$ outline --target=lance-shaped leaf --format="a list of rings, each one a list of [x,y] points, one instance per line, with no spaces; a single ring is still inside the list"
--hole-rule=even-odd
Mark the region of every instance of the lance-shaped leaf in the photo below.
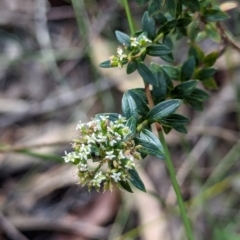
[[[135,169],[131,169],[129,170],[128,171],[128,172],[131,178],[130,181],[135,187],[144,192],[146,192],[146,189],[139,175]]]
[[[200,5],[198,0],[182,0],[182,4],[183,4],[187,7],[193,12],[199,11],[200,9]]]
[[[128,126],[131,131],[131,133],[126,137],[129,138],[135,135],[136,131],[137,123],[137,121],[135,117],[130,117],[127,122],[126,125],[127,126]]]
[[[137,68],[137,63],[134,61],[132,61],[128,63],[126,72],[128,73],[126,74],[130,74],[134,72]]]
[[[166,7],[166,11],[168,11],[174,18],[176,13],[177,7],[177,1],[180,1],[178,0],[167,0],[166,2],[165,0]]]
[[[166,55],[170,53],[171,53],[172,49],[167,46],[168,45],[160,44],[156,44],[152,45],[148,47],[147,48],[147,54],[151,56],[161,56]]]
[[[172,114],[168,116],[163,118],[158,122],[160,122],[162,126],[169,128],[173,128],[178,131],[182,133],[187,133],[187,131],[184,125],[190,120],[181,115],[177,114]]]
[[[128,90],[129,94],[131,95],[135,102],[137,106],[138,113],[143,116],[144,116],[149,112],[149,108],[147,104],[147,100],[145,92],[143,92],[138,89],[130,89],[132,90]]]
[[[145,82],[150,84],[152,85],[156,85],[156,80],[152,72],[144,63],[140,62],[138,64],[138,71],[141,76]]]
[[[149,0],[135,0],[138,5],[142,5],[146,4]]]
[[[162,67],[164,71],[168,74],[170,78],[175,80],[179,80],[180,76],[180,72],[178,68],[176,67],[175,67],[168,65],[163,65],[160,67]]]
[[[133,192],[128,182],[126,181],[120,181],[118,182],[123,189],[131,193],[133,193]]]
[[[196,80],[190,80],[188,81],[187,81],[178,85],[171,91],[171,95],[175,98],[175,97],[178,98],[182,99],[187,96],[196,88],[198,81]]]
[[[164,0],[152,0],[148,5],[148,11],[151,16],[161,11],[162,5],[164,2]]]
[[[152,123],[161,120],[161,118],[162,118],[171,114],[176,111],[179,106],[181,105],[182,101],[178,99],[172,99],[160,103],[156,105],[151,109],[146,117],[150,123]]]
[[[153,18],[149,16],[148,12],[145,12],[142,18],[142,30],[147,33],[147,36],[152,39],[155,35],[155,30],[156,32],[155,26],[155,22]]]
[[[111,68],[112,67],[111,64],[110,60],[109,60],[102,62],[99,66],[103,68]]]
[[[164,149],[163,148],[161,143],[157,137],[150,131],[146,129],[143,129],[141,132],[139,137],[137,139],[136,137],[136,142],[142,146],[139,150],[142,153],[149,155],[154,156],[161,159],[165,159]]]
[[[206,9],[203,14],[203,16],[207,21],[216,22],[225,20],[229,18],[229,16],[224,12],[218,9]]]
[[[183,63],[181,70],[181,76],[180,76],[182,81],[185,81],[191,79],[192,76],[194,72],[195,66],[196,64],[195,59],[192,55],[188,60]]]
[[[135,102],[131,95],[127,92],[125,92],[122,99],[122,111],[125,117],[128,119],[131,117],[133,117],[137,119],[138,115],[136,103]]]
[[[196,78],[200,80],[204,80],[210,78],[215,74],[216,70],[217,69],[213,68],[209,67],[210,68],[204,68],[200,70],[196,73]]]
[[[204,61],[204,65],[207,67],[211,67],[213,64],[214,66],[214,64],[219,56],[219,52],[217,51],[215,51],[205,56]]]
[[[120,43],[124,45],[125,46],[129,47],[130,45],[130,37],[126,34],[120,31],[115,31],[115,33],[116,37],[119,42]]]
[[[203,80],[203,83],[205,88],[210,90],[214,90],[218,89],[218,86],[216,82],[213,78],[210,78]]]

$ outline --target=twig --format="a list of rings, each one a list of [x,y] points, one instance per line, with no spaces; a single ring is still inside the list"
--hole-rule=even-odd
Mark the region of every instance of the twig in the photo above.
[[[0,213],[0,228],[2,228],[4,232],[7,236],[13,240],[27,240],[29,239],[25,237],[22,233],[18,231],[15,227],[5,216]]]
[[[15,226],[22,230],[46,230],[62,232],[68,233],[85,236],[85,237],[89,238],[106,239],[108,233],[108,229],[77,221],[70,221],[58,219],[50,219],[35,217],[28,217],[18,216],[20,217],[15,217],[11,219],[11,220]],[[16,239],[16,238],[13,240],[21,240],[20,238]]]
[[[1,148],[0,149],[0,153],[13,152],[17,152],[26,150],[36,148],[50,147],[62,145],[66,145],[70,143],[68,142],[71,142],[71,140],[67,140],[65,141],[59,141],[46,143],[42,143],[29,145],[10,146],[5,146]]]
[[[230,36],[227,36],[226,32],[222,25],[218,22],[216,25],[220,35],[224,42],[225,43],[229,45],[233,48],[239,52],[240,52],[240,46],[239,46],[230,38],[228,37]]]

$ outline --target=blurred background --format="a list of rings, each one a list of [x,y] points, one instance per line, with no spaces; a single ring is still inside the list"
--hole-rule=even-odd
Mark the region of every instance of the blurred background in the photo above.
[[[176,199],[163,161],[150,157],[143,160],[139,165],[138,169],[147,189],[147,193],[140,193],[136,188],[134,194],[118,191],[98,193],[93,190],[90,192],[77,184],[76,167],[61,163],[65,150],[71,151],[70,141],[77,136],[75,129],[78,121],[87,122],[97,113],[106,112],[114,112],[121,113],[121,100],[123,92],[130,88],[143,86],[141,78],[136,74],[126,75],[125,69],[100,69],[98,65],[116,52],[118,44],[114,36],[115,29],[130,33],[125,13],[121,1],[101,0],[74,1],[73,7],[70,1],[56,0],[0,0],[0,171],[0,240],[78,240],[103,239],[176,240],[185,239],[182,224],[176,204]],[[173,131],[167,137],[185,202],[194,227],[196,239],[227,240],[240,240],[240,141],[240,52],[228,48],[215,65],[218,69],[215,76],[219,88],[208,92],[211,96],[205,105],[204,111],[197,112],[186,106],[179,109],[183,114],[191,119],[186,136]],[[223,24],[236,43],[240,46],[240,3],[226,0],[222,6],[231,18]],[[206,53],[224,48],[220,36],[209,32],[209,38],[199,43]],[[188,42],[184,39],[175,43],[175,64],[178,65],[186,59],[188,50]],[[138,7],[134,0],[129,1],[136,29],[140,29],[141,17],[145,9]],[[147,61],[163,62],[158,57]],[[224,1],[214,1],[220,5]]]

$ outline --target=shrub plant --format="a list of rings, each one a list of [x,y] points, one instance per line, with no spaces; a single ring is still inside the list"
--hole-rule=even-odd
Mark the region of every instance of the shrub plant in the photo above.
[[[75,139],[73,145],[73,151],[65,154],[64,161],[78,165],[79,181],[82,185],[87,185],[89,189],[94,188],[98,190],[112,190],[114,185],[123,190],[132,192],[132,185],[143,191],[147,191],[137,171],[136,162],[150,155],[165,160],[174,189],[176,193],[181,215],[184,223],[188,239],[192,240],[193,236],[189,221],[183,201],[168,148],[165,141],[164,135],[173,130],[186,134],[187,130],[185,124],[189,121],[185,116],[175,113],[181,104],[186,104],[197,110],[203,110],[204,101],[208,98],[208,94],[198,86],[202,85],[207,89],[216,89],[216,83],[213,77],[216,70],[213,66],[215,62],[220,55],[220,51],[214,51],[206,55],[197,42],[207,37],[218,42],[221,38],[221,31],[219,31],[219,22],[229,17],[209,0],[134,0],[138,5],[147,8],[142,17],[141,29],[135,32],[132,18],[127,0],[123,0],[130,28],[132,34],[116,31],[116,38],[120,45],[113,56],[99,65],[103,68],[121,68],[126,65],[126,73],[130,74],[137,71],[144,81],[144,88],[129,89],[123,94],[122,103],[122,114],[112,113],[104,113],[96,115],[89,123],[80,123],[76,126],[80,137]],[[187,58],[183,63],[176,65],[174,58],[173,50],[176,43],[181,38],[186,38],[189,45]],[[145,60],[148,56],[159,57],[167,63],[160,65],[154,62],[147,64]],[[89,168],[89,162],[93,162],[97,165],[95,169]],[[151,131],[153,126],[157,129],[158,137]]]

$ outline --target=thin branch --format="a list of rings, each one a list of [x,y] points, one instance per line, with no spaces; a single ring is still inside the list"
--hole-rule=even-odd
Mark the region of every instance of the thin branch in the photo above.
[[[224,42],[225,43],[231,46],[231,47],[239,52],[240,52],[240,46],[239,46],[230,38],[229,37],[226,33],[226,31],[220,23],[218,22],[216,25],[220,35]]]
[[[10,146],[4,146],[1,148],[0,149],[0,153],[14,152],[18,152],[30,149],[37,148],[50,147],[64,145],[70,144],[68,143],[72,141],[71,140],[67,140],[65,141],[59,141],[46,143],[42,143],[29,145]]]
[[[27,238],[19,231],[18,230],[5,216],[0,213],[0,227],[4,232],[7,236],[13,240],[28,240],[28,238]]]

